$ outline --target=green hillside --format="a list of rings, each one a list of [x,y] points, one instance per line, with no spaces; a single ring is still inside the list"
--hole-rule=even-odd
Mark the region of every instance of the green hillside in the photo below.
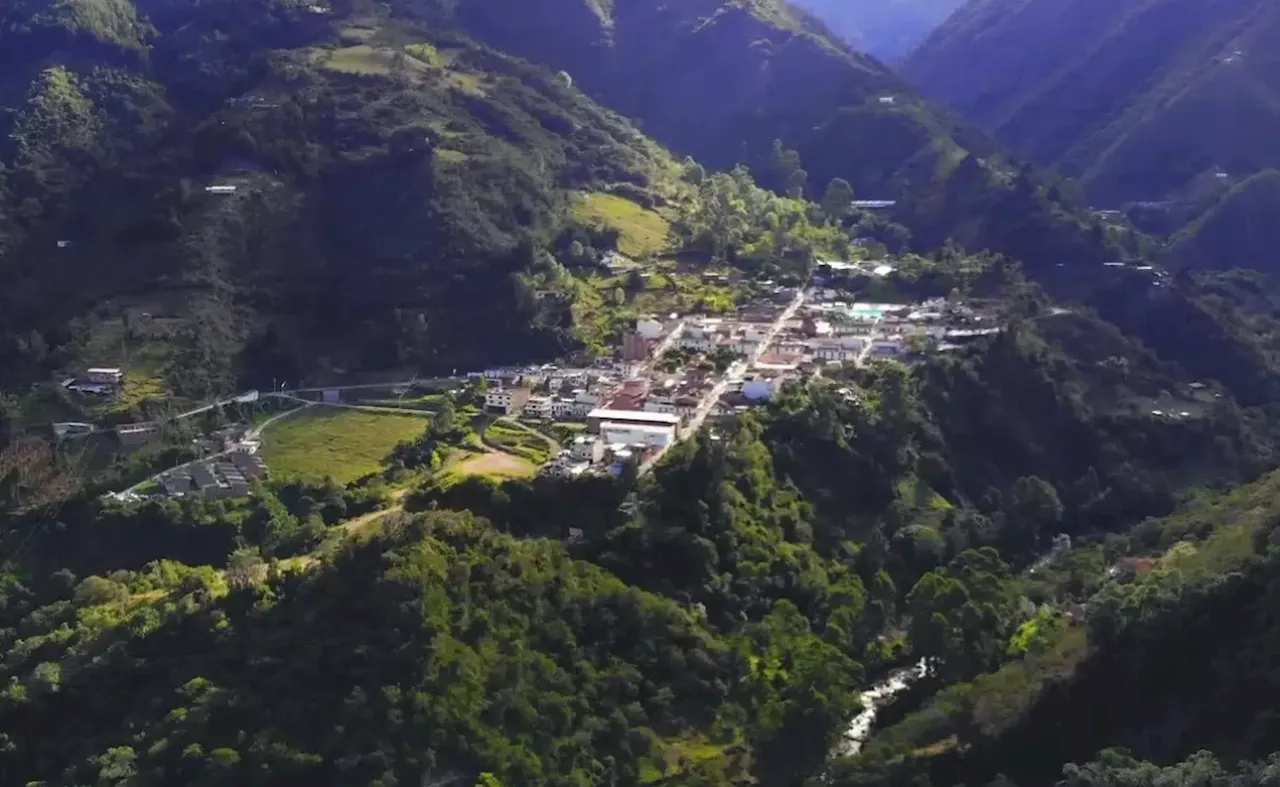
[[[1245,180],[1234,187],[1172,239],[1169,257],[1177,262],[1198,267],[1249,268],[1273,273],[1277,270],[1275,253],[1280,237],[1275,218],[1280,212],[1280,171],[1268,170]]]
[[[375,16],[342,18],[288,2],[262,2],[239,12],[232,2],[205,3],[189,13],[164,3],[83,3],[28,3],[7,7],[2,46],[9,66],[0,83],[15,110],[0,116],[0,241],[6,285],[0,297],[0,352],[7,384],[42,377],[51,366],[95,361],[82,356],[91,339],[124,323],[130,336],[150,335],[164,321],[162,366],[172,388],[194,396],[230,389],[241,376],[296,378],[315,371],[317,358],[333,368],[446,367],[555,354],[577,341],[554,301],[538,305],[519,281],[569,220],[575,193],[626,187],[634,198],[665,201],[679,188],[676,162],[627,123],[552,75],[465,39]],[[125,361],[117,344],[99,363]],[[230,194],[209,193],[209,186],[234,187]]]
[[[1111,239],[1100,237],[1075,205],[1049,198],[1044,189],[1018,188],[1019,169],[987,135],[924,102],[906,82],[875,61],[852,50],[813,17],[776,0],[705,0],[676,4],[645,0],[607,5],[575,0],[536,0],[513,7],[507,0],[479,0],[460,5],[400,0],[393,7],[444,23],[458,23],[493,45],[566,71],[591,96],[638,122],[658,141],[718,169],[745,162],[766,186],[781,192],[800,188],[817,200],[834,177],[847,179],[860,199],[900,199],[900,207],[889,215],[909,228],[916,248],[937,249],[949,238],[970,249],[992,249],[1037,266],[1046,261],[1101,262],[1122,253]],[[777,159],[775,141],[799,156]]]
[[[1207,4],[1172,0],[1126,0],[1120,3],[1091,0],[973,0],[959,10],[903,63],[902,73],[926,95],[946,103],[1037,162],[1081,179],[1093,199],[1108,206],[1131,200],[1159,200],[1175,194],[1202,173],[1219,171],[1236,180],[1280,164],[1273,140],[1280,127],[1280,74],[1273,44],[1280,32],[1280,11],[1272,3],[1244,0]]]

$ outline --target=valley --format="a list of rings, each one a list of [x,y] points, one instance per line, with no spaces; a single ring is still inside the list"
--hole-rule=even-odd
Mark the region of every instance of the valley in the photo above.
[[[23,0],[0,7],[0,589],[0,785],[615,787],[1105,787],[1272,784],[1277,772],[1275,595],[1280,572],[1280,294],[1269,263],[1269,4],[1233,0],[1211,10],[1177,0],[915,0],[794,6],[780,0],[318,0]]]

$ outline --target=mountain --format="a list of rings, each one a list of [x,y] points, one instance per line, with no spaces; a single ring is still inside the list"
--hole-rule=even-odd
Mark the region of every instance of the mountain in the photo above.
[[[1124,240],[1106,236],[1080,210],[1053,196],[980,132],[936,110],[884,67],[840,43],[819,22],[776,1],[598,4],[584,0],[441,2],[401,0],[376,8],[352,0],[323,7],[283,0],[259,0],[240,12],[227,0],[188,6],[163,0],[28,0],[5,7],[0,36],[6,68],[0,89],[10,110],[0,116],[0,239],[6,283],[0,304],[0,360],[8,380],[35,382],[55,370],[103,362],[140,365],[192,399],[240,384],[301,378],[323,369],[450,368],[562,353],[583,343],[572,278],[547,263],[582,193],[620,193],[647,209],[678,214],[690,191],[672,157],[656,142],[719,170],[746,162],[766,187],[819,199],[834,178],[846,178],[861,198],[900,200],[889,218],[910,229],[892,241],[930,250],[948,242],[997,251],[1036,265],[1049,260],[1097,263],[1123,253]]]
[[[1231,0],[1210,4],[1180,0],[970,0],[902,63],[902,74],[928,96],[947,104],[1036,162],[1081,180],[1094,203],[1112,207],[1128,201],[1158,201],[1177,195],[1204,173],[1218,173],[1237,181],[1278,165],[1280,155],[1271,141],[1280,129],[1280,67],[1274,42],[1280,38],[1280,9],[1265,0]]]
[[[867,53],[888,64],[895,64],[901,61],[960,5],[963,0],[890,0],[879,2],[872,0],[798,0],[795,4],[809,11],[822,20],[856,49]]]
[[[340,21],[333,12],[289,2],[179,4],[140,0],[33,1],[6,5],[0,25],[0,46],[6,66],[0,87],[8,109],[0,117],[0,267],[7,282],[0,300],[0,357],[8,382],[40,378],[48,369],[105,350],[118,364],[120,331],[157,338],[143,364],[168,376],[172,387],[194,397],[232,387],[243,374],[294,378],[323,358],[336,369],[385,368],[405,363],[440,368],[561,353],[576,342],[562,306],[520,294],[535,253],[567,225],[576,194],[626,187],[638,199],[663,200],[678,186],[679,168],[667,153],[626,122],[551,74],[467,39],[378,17]]]
[[[779,167],[776,142],[799,155],[800,184],[816,199],[834,177],[849,181],[859,198],[899,200],[891,218],[909,228],[915,248],[938,249],[949,239],[969,249],[990,249],[1034,265],[1064,261],[1097,263],[1123,255],[1122,242],[1101,236],[1078,207],[1046,198],[1047,187],[1038,188],[990,137],[923,100],[905,81],[874,60],[853,51],[814,18],[777,0],[695,0],[674,5],[650,0],[609,4],[575,0],[533,0],[515,7],[506,0],[477,0],[463,4],[398,0],[391,7],[437,24],[456,24],[494,46],[565,71],[593,98],[632,119],[660,143],[718,169],[746,163],[766,186],[782,192],[794,186],[795,161]]]
[[[1273,219],[1280,208],[1280,170],[1267,170],[1251,177],[1234,186],[1173,238],[1167,253],[1169,258],[1177,263],[1202,267],[1242,267],[1274,272],[1280,265],[1276,251],[1280,233]]]

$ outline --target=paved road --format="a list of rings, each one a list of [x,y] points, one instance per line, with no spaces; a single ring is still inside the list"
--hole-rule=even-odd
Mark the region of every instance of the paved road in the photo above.
[[[418,408],[371,405],[360,405],[337,402],[326,402],[307,399],[301,397],[293,396],[292,392],[273,394],[277,398],[307,404],[381,414],[414,415],[429,418],[435,415],[434,411]]]
[[[881,319],[877,319],[873,324],[871,329],[867,336],[864,346],[855,360],[855,365],[861,367],[865,364],[873,349],[873,345],[878,335],[878,329],[881,323]]]
[[[643,363],[640,370],[641,374],[647,373],[651,368],[680,336],[683,332],[686,325],[686,321],[682,320],[655,346],[648,360]]]
[[[747,359],[738,361],[729,367],[724,378],[705,395],[694,413],[680,431],[680,439],[686,439],[697,433],[730,384],[741,381],[745,374],[759,359],[773,342],[785,323],[793,317],[803,304],[809,292],[802,288],[793,300],[779,315],[771,325],[764,337]],[[641,464],[639,471],[640,476],[646,474],[654,468],[671,448],[669,445]]]

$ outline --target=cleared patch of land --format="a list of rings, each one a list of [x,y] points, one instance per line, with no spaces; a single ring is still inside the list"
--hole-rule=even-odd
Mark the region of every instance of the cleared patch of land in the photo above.
[[[270,426],[264,433],[263,456],[275,477],[317,479],[330,476],[338,483],[345,484],[380,469],[384,460],[398,443],[419,437],[428,425],[423,415],[389,413],[385,414],[319,406]]]
[[[618,251],[630,257],[640,257],[659,254],[669,247],[670,222],[658,212],[619,196],[603,193],[588,193],[574,206],[573,215],[576,220],[586,223],[596,223],[617,230],[619,234]]]
[[[492,451],[475,456],[456,465],[448,471],[451,477],[460,478],[477,475],[483,477],[500,479],[509,478],[530,478],[537,474],[538,467],[527,459],[502,452]]]

